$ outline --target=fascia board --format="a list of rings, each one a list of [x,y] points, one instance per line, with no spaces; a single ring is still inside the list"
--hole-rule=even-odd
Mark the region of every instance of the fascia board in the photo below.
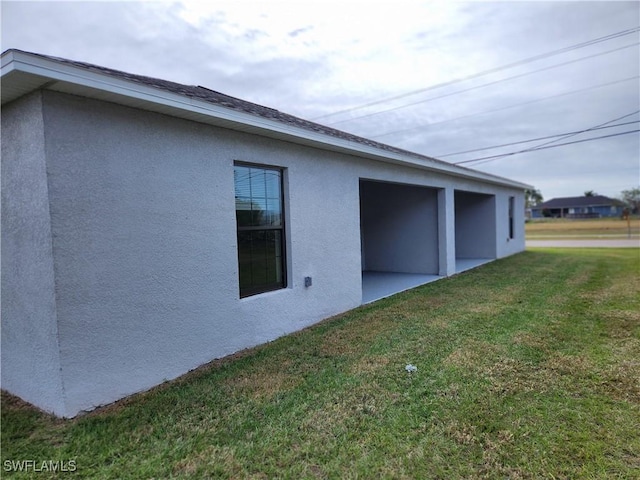
[[[14,52],[8,52],[0,58],[0,76],[3,76],[10,72],[14,67],[14,58],[13,60]]]
[[[262,135],[289,139],[294,142],[317,146],[321,148],[340,151],[354,155],[389,163],[401,164],[464,178],[517,188],[531,188],[529,185],[466,168],[431,161],[396,152],[392,152],[297,127],[213,104],[203,100],[161,90],[152,86],[148,86],[87,70],[81,67],[63,63],[22,52],[9,52],[2,56],[2,76],[11,71],[16,70],[67,84],[93,89],[145,103],[159,105],[178,111],[184,110],[220,121],[229,129],[235,125],[241,130],[259,130]]]

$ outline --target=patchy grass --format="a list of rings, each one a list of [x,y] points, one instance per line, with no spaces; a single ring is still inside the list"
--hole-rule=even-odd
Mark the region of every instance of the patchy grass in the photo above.
[[[541,249],[525,253],[365,306],[265,346],[214,363],[179,380],[73,420],[58,420],[35,410],[9,395],[2,394],[2,466],[5,477],[22,478],[215,478],[508,478],[512,479],[565,478],[639,478],[640,461],[640,257],[638,249]],[[6,461],[75,461],[76,473],[7,472]],[[419,370],[408,374],[403,367],[412,362]]]
[[[626,220],[616,219],[538,219],[527,222],[525,226],[525,230],[527,239],[556,239],[565,238],[569,239],[573,238],[584,239],[607,238],[625,238],[630,235],[637,238],[640,234],[640,218],[631,218],[629,225]]]

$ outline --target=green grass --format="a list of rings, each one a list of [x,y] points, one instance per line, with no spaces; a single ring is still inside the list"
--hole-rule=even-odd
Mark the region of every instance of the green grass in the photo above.
[[[59,473],[57,477],[102,478],[394,478],[627,479],[640,477],[640,252],[636,249],[535,249],[355,310],[298,333],[210,365],[177,381],[76,419],[64,421],[42,414],[4,393],[2,399],[2,468],[6,478],[48,478],[56,475],[4,472],[5,460],[75,460],[76,473]],[[413,374],[404,370],[408,362],[419,367]]]

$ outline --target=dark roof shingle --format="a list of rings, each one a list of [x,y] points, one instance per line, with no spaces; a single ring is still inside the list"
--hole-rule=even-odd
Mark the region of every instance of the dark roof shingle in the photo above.
[[[187,85],[151,77],[129,73],[88,63],[13,49],[3,53],[14,51],[48,59],[94,72],[152,87],[191,98],[195,98],[238,111],[277,121],[282,123],[318,133],[391,152],[431,161],[450,166],[450,163],[421,154],[405,150],[329,127],[294,116],[280,111],[218,92],[202,86]]]
[[[545,209],[568,208],[601,206],[624,205],[621,201],[600,195],[596,195],[594,196],[566,197],[554,198],[532,208],[535,209]]]

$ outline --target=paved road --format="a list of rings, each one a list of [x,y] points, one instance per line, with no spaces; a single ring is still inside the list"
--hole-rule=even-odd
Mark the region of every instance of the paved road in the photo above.
[[[602,247],[609,248],[640,248],[640,239],[636,238],[630,239],[601,239],[581,240],[577,239],[551,240],[526,240],[526,247],[558,247],[581,248],[598,248]]]

